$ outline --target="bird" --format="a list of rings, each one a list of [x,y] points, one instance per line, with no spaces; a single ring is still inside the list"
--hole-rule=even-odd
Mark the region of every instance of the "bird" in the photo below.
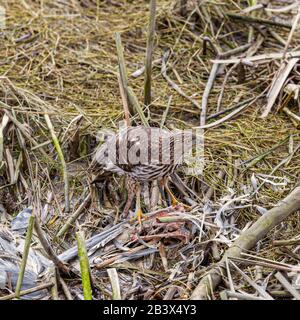
[[[135,214],[140,224],[143,217],[143,213],[141,207],[141,184],[147,182],[157,180],[160,186],[165,188],[171,199],[172,206],[176,206],[178,201],[168,186],[168,178],[173,173],[183,164],[184,156],[190,152],[195,142],[195,135],[188,130],[170,130],[153,127],[140,126],[130,126],[122,128],[117,133],[109,133],[105,135],[103,144],[97,148],[92,160],[90,167],[95,177],[92,181],[95,181],[106,173],[116,173],[127,178],[128,198],[123,212],[127,214],[135,195],[136,195],[136,205]]]

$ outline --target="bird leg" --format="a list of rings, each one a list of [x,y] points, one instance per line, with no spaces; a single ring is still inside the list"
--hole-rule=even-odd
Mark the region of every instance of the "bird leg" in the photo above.
[[[141,207],[141,186],[139,185],[137,186],[136,195],[136,209],[135,213],[138,221],[141,227],[142,223],[143,213]]]
[[[166,195],[164,189],[164,187],[165,183],[163,178],[158,184],[159,191],[161,196],[161,198],[163,205],[167,205],[168,202],[167,201]]]
[[[171,199],[171,203],[173,207],[177,206],[179,203],[179,202],[173,193],[170,189],[168,185],[168,181],[166,180],[165,184],[165,188]]]
[[[174,207],[178,205],[180,202],[183,206],[184,207],[188,209],[191,209],[191,207],[187,205],[182,203],[179,201],[178,200],[175,196],[171,190],[168,185],[168,178],[165,178],[163,182],[166,190],[169,195],[171,199],[171,205]]]
[[[123,212],[124,217],[127,217],[128,214],[132,203],[134,198],[135,196],[136,198],[136,204],[135,215],[141,227],[141,221],[143,217],[143,213],[141,207],[141,184],[136,181],[132,179],[128,179],[127,182],[128,196],[126,204],[124,209]]]
[[[171,205],[175,207],[179,202],[175,196],[170,189],[168,185],[168,178],[164,177],[160,182],[161,182],[160,184],[161,188],[163,186],[169,195],[171,199]]]

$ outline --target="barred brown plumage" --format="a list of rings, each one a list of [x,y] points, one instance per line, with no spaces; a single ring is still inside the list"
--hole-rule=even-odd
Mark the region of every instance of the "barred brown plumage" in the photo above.
[[[117,134],[108,134],[104,142],[96,152],[91,165],[92,170],[97,176],[101,175],[105,172],[114,172],[120,175],[126,175],[129,179],[131,186],[127,203],[124,210],[128,212],[135,192],[137,193],[137,207],[136,209],[139,220],[141,218],[140,197],[140,182],[145,182],[157,180],[164,185],[171,198],[173,206],[177,201],[167,185],[167,179],[179,166],[183,164],[184,157],[191,149],[193,144],[194,138],[190,131],[170,131],[154,127],[148,127],[139,126],[135,127],[128,127],[121,129]]]

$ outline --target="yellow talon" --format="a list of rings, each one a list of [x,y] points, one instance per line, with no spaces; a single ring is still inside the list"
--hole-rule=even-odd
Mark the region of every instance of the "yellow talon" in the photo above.
[[[177,206],[179,203],[179,202],[176,198],[173,193],[170,189],[168,185],[166,184],[165,186],[166,190],[169,195],[171,199],[171,203],[173,207]]]
[[[183,207],[187,209],[191,209],[191,207],[183,203],[179,202],[172,192],[167,184],[166,183],[165,187],[168,194],[170,195],[171,201],[172,206],[175,207],[180,203]]]
[[[136,216],[140,226],[142,225],[143,213],[141,209],[138,209],[136,212]]]
[[[141,227],[142,227],[142,223],[143,213],[141,207],[141,203],[140,196],[141,190],[140,185],[137,186],[136,197],[136,206],[135,215],[137,219],[140,226]]]
[[[179,203],[179,202],[173,194],[170,194],[171,199],[171,203],[173,207],[177,206]]]

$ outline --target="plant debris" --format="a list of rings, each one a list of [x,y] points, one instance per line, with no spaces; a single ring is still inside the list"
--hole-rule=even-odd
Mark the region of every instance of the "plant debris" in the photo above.
[[[19,298],[24,299],[188,299],[192,298],[265,300],[270,299],[300,299],[299,194],[294,197],[298,208],[256,241],[237,256],[225,255],[256,223],[297,190],[300,173],[300,103],[299,96],[300,62],[299,3],[294,1],[203,1],[162,0],[152,7],[152,20],[149,24],[150,5],[144,1],[22,1],[12,0],[5,5],[6,15],[5,27],[0,30],[0,300]],[[140,227],[132,212],[126,219],[121,215],[127,196],[125,179],[114,174],[104,176],[94,183],[90,167],[94,151],[101,141],[99,129],[117,130],[124,119],[134,125],[143,123],[168,129],[197,127],[204,129],[204,169],[202,175],[188,174],[183,170],[171,177],[170,187],[181,203],[173,207],[162,197],[155,182],[144,186],[142,201],[145,217]],[[32,213],[37,221],[31,239],[20,292],[15,291],[24,252],[25,235]],[[214,286],[199,295],[199,289],[211,274]],[[76,235],[84,254],[79,262]],[[215,275],[221,262],[223,273]],[[139,112],[129,119],[133,109]]]

